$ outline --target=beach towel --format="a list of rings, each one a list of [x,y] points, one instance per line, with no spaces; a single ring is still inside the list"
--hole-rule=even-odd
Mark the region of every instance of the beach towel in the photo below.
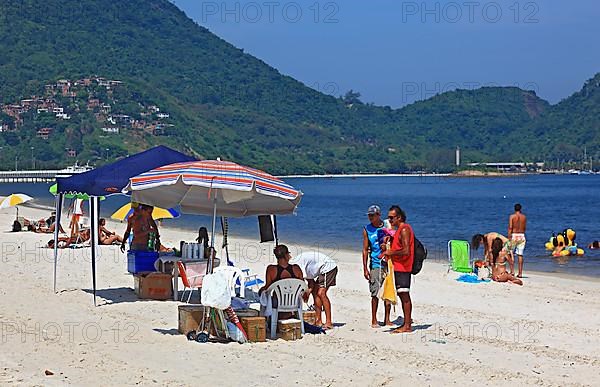
[[[260,306],[260,315],[265,317],[269,317],[273,314],[272,307],[272,303],[268,301],[271,299],[268,296],[266,291],[263,291],[260,295],[260,300],[259,298]]]
[[[393,264],[391,260],[388,260],[388,269],[386,277],[379,291],[379,298],[384,301],[389,301],[393,305],[397,305],[397,297]]]
[[[456,281],[460,282],[477,284],[480,283],[486,283],[491,281],[489,280],[479,280],[477,276],[475,275],[467,274],[463,274],[456,279]]]

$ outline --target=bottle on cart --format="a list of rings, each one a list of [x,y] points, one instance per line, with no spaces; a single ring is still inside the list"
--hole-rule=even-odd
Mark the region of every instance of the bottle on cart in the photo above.
[[[148,242],[147,247],[148,251],[156,251],[156,234],[153,232],[149,232],[148,237]]]

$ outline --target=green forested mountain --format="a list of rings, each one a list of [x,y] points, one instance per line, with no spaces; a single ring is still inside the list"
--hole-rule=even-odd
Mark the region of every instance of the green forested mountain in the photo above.
[[[0,4],[0,105],[14,105],[0,114],[1,166],[8,167],[17,156],[28,160],[31,146],[36,158],[49,166],[78,160],[99,163],[160,143],[206,158],[222,157],[280,173],[396,172],[412,169],[442,170],[452,168],[453,148],[461,146],[465,160],[537,160],[559,150],[564,158],[576,158],[584,143],[590,152],[600,152],[598,79],[590,81],[581,92],[553,107],[532,93],[515,88],[488,88],[452,91],[396,110],[362,103],[354,98],[338,98],[317,92],[229,44],[195,23],[168,0],[46,0],[3,0]],[[36,108],[22,113],[15,121],[15,108],[34,96],[52,108],[62,108],[69,118]],[[98,80],[89,85],[60,89],[60,82],[97,79],[120,80],[122,85],[106,88]],[[152,105],[169,114],[169,118],[159,118]],[[39,135],[42,128],[52,129],[50,136]],[[127,123],[118,122],[123,115],[131,118]],[[44,85],[58,85],[59,90],[50,90]],[[564,146],[565,136],[571,146]]]

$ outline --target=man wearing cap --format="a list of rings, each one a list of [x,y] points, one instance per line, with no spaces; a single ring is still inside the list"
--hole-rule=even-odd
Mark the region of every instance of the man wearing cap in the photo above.
[[[371,295],[371,327],[375,328],[379,327],[377,316],[378,305],[379,303],[378,294],[386,274],[386,265],[381,261],[382,250],[380,246],[380,237],[383,231],[384,223],[381,218],[381,211],[378,205],[373,205],[368,208],[367,215],[369,219],[369,223],[363,229],[363,247],[362,256],[364,276],[369,283],[369,288]],[[384,324],[389,326],[393,325],[390,320],[390,315],[391,305],[387,300],[384,304],[385,311]]]

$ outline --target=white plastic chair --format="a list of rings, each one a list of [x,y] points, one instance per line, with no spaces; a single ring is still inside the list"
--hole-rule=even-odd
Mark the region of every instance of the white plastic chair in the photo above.
[[[231,289],[231,296],[236,298],[237,294],[236,289],[239,279],[240,287],[239,295],[241,298],[245,298],[245,286],[244,284],[245,280],[245,276],[241,269],[233,266],[223,266],[221,267],[217,267],[213,269],[213,273],[215,272],[222,271],[228,274],[229,281],[229,285]]]
[[[306,291],[307,287],[306,283],[302,280],[298,279],[289,278],[287,279],[282,279],[275,282],[266,290],[268,298],[268,302],[272,305],[274,294],[277,298],[277,308],[273,307],[273,311],[271,317],[271,339],[276,339],[277,324],[280,312],[298,312],[298,319],[302,322],[301,327],[302,334],[305,334],[304,329],[302,307],[302,294]]]

